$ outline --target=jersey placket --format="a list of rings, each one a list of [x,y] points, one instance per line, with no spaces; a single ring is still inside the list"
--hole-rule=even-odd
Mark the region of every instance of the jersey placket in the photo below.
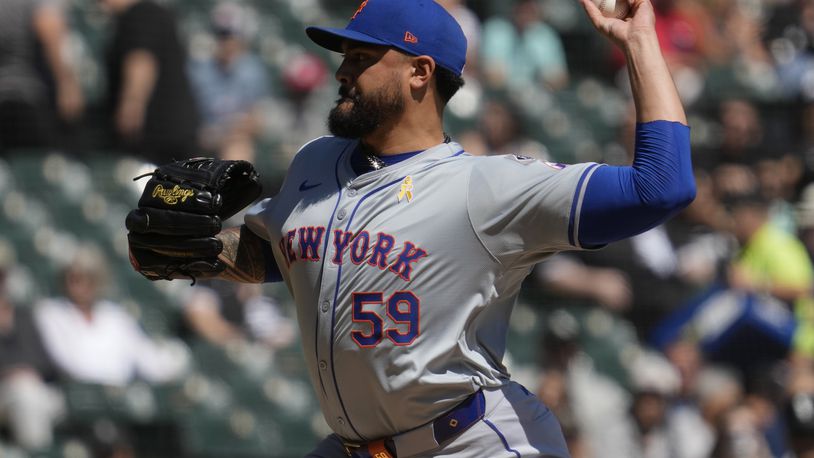
[[[341,278],[341,265],[337,265],[330,261],[330,244],[326,244],[324,254],[325,262],[322,273],[320,293],[319,327],[317,334],[317,346],[320,357],[319,366],[321,379],[326,388],[326,396],[332,408],[332,415],[336,423],[341,428],[343,437],[352,437],[351,432],[363,440],[363,438],[350,421],[338,386],[333,357],[333,344],[336,337],[334,330],[336,323],[336,310],[338,306],[338,294]],[[355,199],[342,199],[348,195],[348,188],[342,188],[339,204],[332,217],[331,223],[332,227],[331,232],[326,236],[333,237],[332,230],[342,230],[348,218],[348,208],[352,206]]]
[[[336,187],[336,197],[330,217],[326,222],[326,228],[325,239],[322,245],[322,262],[320,268],[320,285],[315,304],[316,310],[314,324],[315,329],[314,336],[313,348],[319,382],[317,393],[324,399],[323,406],[326,418],[334,418],[344,426],[343,409],[337,404],[336,399],[332,394],[335,390],[331,385],[333,378],[331,377],[329,336],[331,335],[331,315],[335,288],[337,284],[335,273],[338,267],[328,260],[330,249],[330,241],[333,228],[338,227],[341,221],[337,219],[343,203],[343,185],[339,178],[339,168],[346,150],[337,159],[335,169]],[[319,207],[318,212],[327,209]]]
[[[338,384],[334,365],[333,350],[335,338],[336,316],[337,309],[340,305],[339,290],[341,279],[342,266],[334,264],[330,259],[330,241],[334,230],[349,230],[352,218],[359,206],[369,195],[360,196],[360,183],[352,182],[343,186],[339,170],[344,158],[340,156],[336,166],[336,179],[338,190],[337,202],[326,232],[326,240],[323,246],[323,262],[322,266],[315,340],[315,344],[319,376],[326,404],[331,410],[329,414],[344,437],[351,438],[355,435],[359,440],[367,440],[357,430],[349,418]]]
[[[333,222],[337,230],[356,233],[352,224],[358,210],[367,199],[402,182],[406,177],[402,176],[379,186],[364,194],[359,191],[361,187],[370,183],[366,180],[354,180],[344,190],[344,195],[348,197],[344,205],[340,205],[335,215]],[[347,410],[341,395],[333,361],[334,353],[333,345],[337,338],[335,334],[337,309],[340,305],[339,289],[342,275],[342,265],[336,266],[330,263],[336,270],[336,275],[333,279],[334,289],[334,296],[331,308],[330,335],[329,343],[330,360],[328,364],[337,398],[339,402],[342,414],[336,418],[336,422],[343,428],[349,427],[361,440],[368,440],[359,433],[348,416]],[[327,270],[323,270],[323,287],[325,287]],[[322,325],[328,320],[321,320]],[[320,332],[324,331],[320,327]],[[324,340],[319,343],[324,344]]]

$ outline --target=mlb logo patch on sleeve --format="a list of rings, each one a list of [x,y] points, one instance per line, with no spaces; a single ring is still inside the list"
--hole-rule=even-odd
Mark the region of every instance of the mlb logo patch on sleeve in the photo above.
[[[528,156],[513,154],[507,154],[509,155],[504,156],[513,161],[526,165],[537,161],[537,159],[532,157]]]
[[[568,166],[566,164],[551,162],[545,161],[544,164],[556,170],[562,170]]]

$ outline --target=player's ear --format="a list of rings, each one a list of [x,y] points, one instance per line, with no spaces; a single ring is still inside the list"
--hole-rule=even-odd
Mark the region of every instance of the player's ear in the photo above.
[[[436,67],[436,63],[432,57],[421,55],[423,56],[417,56],[412,59],[412,74],[410,78],[410,85],[412,89],[423,89],[429,85]]]

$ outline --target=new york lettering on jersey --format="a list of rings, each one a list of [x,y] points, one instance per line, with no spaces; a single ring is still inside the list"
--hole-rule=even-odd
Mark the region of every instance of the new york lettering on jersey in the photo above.
[[[331,249],[328,254],[333,264],[341,265],[348,257],[355,265],[366,265],[389,271],[406,281],[410,282],[414,264],[428,255],[428,252],[409,241],[404,242],[400,251],[395,253],[396,237],[384,232],[378,232],[373,239],[367,229],[355,233],[336,229],[328,236],[332,239],[326,246]],[[320,249],[327,228],[310,226],[289,230],[279,244],[279,248],[288,266],[296,262],[321,262]]]

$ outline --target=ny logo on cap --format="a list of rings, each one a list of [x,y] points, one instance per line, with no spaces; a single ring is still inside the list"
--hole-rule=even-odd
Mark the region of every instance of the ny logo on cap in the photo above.
[[[351,20],[354,20],[362,11],[367,5],[368,4],[368,0],[364,0],[360,5],[356,11],[351,18]]]

